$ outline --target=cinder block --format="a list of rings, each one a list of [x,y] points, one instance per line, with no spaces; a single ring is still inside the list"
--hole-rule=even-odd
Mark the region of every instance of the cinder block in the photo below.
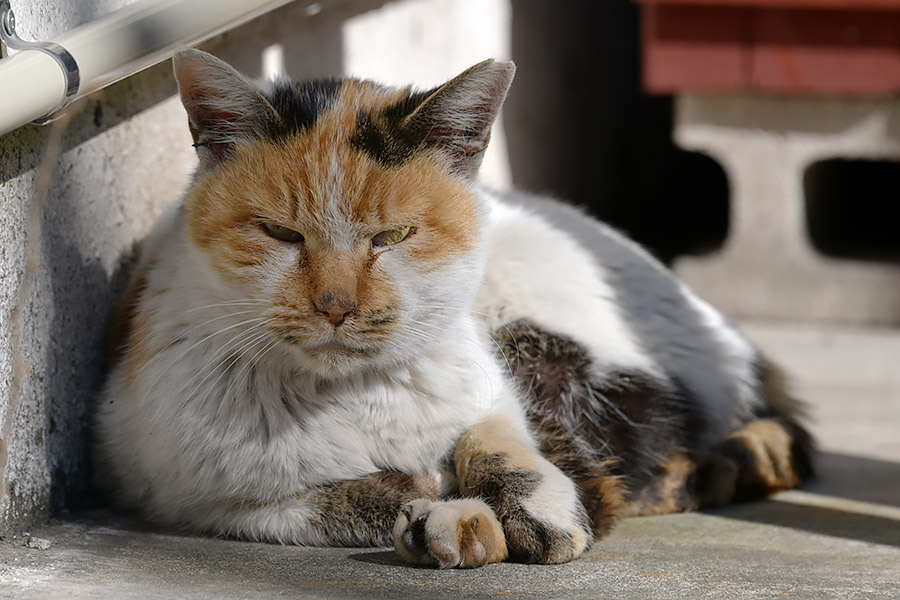
[[[888,159],[900,160],[900,102],[893,99],[869,100],[826,97],[787,97],[732,94],[685,94],[678,97],[674,137],[680,146],[709,154],[725,168],[731,187],[731,220],[728,238],[720,252],[702,257],[680,258],[675,271],[702,295],[730,316],[895,325],[900,323],[900,267],[889,264],[829,258],[817,253],[809,242],[805,219],[802,179],[805,169],[814,162],[832,158]],[[894,188],[884,190],[884,202],[900,201],[900,180]]]

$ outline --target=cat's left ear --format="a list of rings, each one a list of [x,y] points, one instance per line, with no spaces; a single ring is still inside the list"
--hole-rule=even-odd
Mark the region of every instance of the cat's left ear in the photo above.
[[[422,101],[403,121],[402,128],[411,137],[421,139],[426,146],[438,147],[450,156],[455,171],[467,177],[475,177],[490,139],[491,128],[503,103],[515,73],[515,65],[508,61],[486,60],[468,69],[442,86],[425,93]]]
[[[203,167],[209,169],[227,160],[233,152],[235,143],[239,141],[261,137],[267,129],[269,124],[278,117],[274,109],[257,88],[241,74],[225,62],[205,52],[191,49],[179,52],[173,58],[174,70],[182,102],[188,114],[190,130]]]

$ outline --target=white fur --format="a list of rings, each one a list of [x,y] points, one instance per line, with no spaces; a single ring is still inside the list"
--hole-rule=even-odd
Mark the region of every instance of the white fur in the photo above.
[[[572,538],[575,556],[580,554],[590,542],[579,524],[580,518],[584,511],[574,482],[546,459],[541,458],[540,463],[541,482],[534,493],[522,501],[523,508],[535,519],[547,525],[567,532]]]
[[[488,271],[477,299],[477,308],[488,329],[492,330],[519,319],[526,318],[546,329],[578,341],[588,347],[600,368],[628,368],[658,374],[660,370],[629,329],[616,302],[616,295],[603,278],[603,270],[589,253],[564,232],[522,208],[509,206],[492,197],[489,231]]]

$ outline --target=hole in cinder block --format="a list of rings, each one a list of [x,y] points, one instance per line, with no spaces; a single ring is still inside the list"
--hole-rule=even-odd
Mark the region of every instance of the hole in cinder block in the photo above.
[[[900,161],[887,161],[831,159],[812,164],[804,173],[803,182],[808,232],[812,246],[824,255],[839,258],[894,262],[900,259],[900,236],[897,231],[900,220]]]
[[[656,149],[652,147],[653,136],[667,135],[672,130],[670,125],[655,132],[646,132],[644,147],[632,154],[623,152],[614,180],[613,197],[595,208],[595,214],[607,222],[621,229],[645,246],[667,265],[681,255],[699,255],[714,251],[722,246],[728,234],[730,214],[729,183],[723,168],[712,158],[703,154],[685,151],[658,138]]]

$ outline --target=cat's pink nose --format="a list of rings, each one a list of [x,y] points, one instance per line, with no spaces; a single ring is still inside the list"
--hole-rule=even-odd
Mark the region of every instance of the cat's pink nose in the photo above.
[[[356,311],[357,307],[356,302],[349,295],[332,292],[325,292],[320,297],[315,306],[318,312],[324,315],[329,322],[335,327],[340,326],[346,319],[351,314]]]

